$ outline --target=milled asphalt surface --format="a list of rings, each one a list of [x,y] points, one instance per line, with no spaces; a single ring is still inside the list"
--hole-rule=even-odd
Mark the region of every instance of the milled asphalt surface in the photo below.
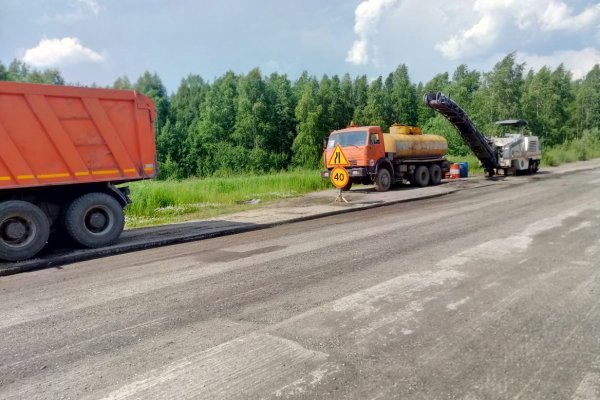
[[[516,177],[477,187],[474,179],[447,185],[471,187],[441,197],[396,204],[204,240],[143,250],[0,278],[0,399],[251,399],[556,400],[599,400],[600,390],[600,168],[563,170],[534,177]],[[379,194],[359,191],[351,196],[380,200]],[[317,194],[325,205],[334,200],[325,194]]]
[[[349,202],[335,201],[339,191],[333,189],[311,193],[302,197],[275,202],[247,211],[208,219],[148,228],[126,230],[116,244],[98,249],[54,249],[44,250],[39,257],[21,262],[9,263],[0,263],[0,276],[52,267],[57,268],[71,263],[167,245],[182,243],[262,229],[284,224],[302,221],[393,204],[420,200],[442,196],[460,191],[505,183],[518,184],[523,183],[530,179],[550,179],[574,172],[600,168],[600,159],[566,164],[556,167],[545,167],[537,174],[530,176],[498,176],[491,180],[481,176],[452,180],[444,180],[443,184],[434,187],[416,188],[406,185],[396,188],[384,193],[378,193],[368,186],[355,188],[342,196]]]

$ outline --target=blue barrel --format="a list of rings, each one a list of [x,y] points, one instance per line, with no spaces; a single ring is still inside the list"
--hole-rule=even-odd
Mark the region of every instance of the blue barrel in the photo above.
[[[460,177],[463,178],[469,177],[468,176],[468,162],[460,162],[458,163],[459,165]]]

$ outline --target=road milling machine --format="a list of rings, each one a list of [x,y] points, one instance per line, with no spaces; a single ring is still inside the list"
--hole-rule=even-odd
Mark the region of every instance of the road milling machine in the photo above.
[[[523,172],[534,173],[538,171],[541,158],[541,148],[539,138],[531,135],[526,132],[527,121],[520,119],[499,121],[495,123],[500,126],[515,129],[501,137],[486,137],[477,129],[464,110],[448,96],[440,92],[433,94],[425,94],[424,103],[441,114],[456,128],[463,139],[473,152],[490,177],[502,171],[504,175],[521,173]]]

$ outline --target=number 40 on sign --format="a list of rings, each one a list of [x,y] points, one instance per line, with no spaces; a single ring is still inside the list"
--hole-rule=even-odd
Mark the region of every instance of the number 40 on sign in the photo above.
[[[336,167],[331,171],[330,175],[330,179],[333,184],[336,188],[341,189],[347,185],[349,181],[349,175],[345,168],[340,167]]]

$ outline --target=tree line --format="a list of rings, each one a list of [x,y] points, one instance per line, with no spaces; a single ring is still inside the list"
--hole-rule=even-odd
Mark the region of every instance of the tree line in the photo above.
[[[267,172],[297,167],[319,168],[323,139],[333,130],[348,126],[351,122],[358,125],[380,125],[385,131],[394,123],[422,126],[425,132],[440,134],[448,138],[450,154],[458,156],[465,155],[470,151],[457,133],[445,119],[423,104],[423,94],[440,91],[449,95],[467,112],[479,130],[488,135],[498,134],[495,120],[522,118],[529,121],[529,130],[540,137],[543,143],[547,147],[590,136],[600,139],[600,65],[595,65],[583,79],[573,80],[570,72],[562,65],[553,70],[545,66],[537,71],[529,70],[511,53],[498,62],[490,72],[480,72],[461,65],[452,73],[439,73],[425,84],[412,82],[405,64],[400,65],[390,74],[370,80],[365,74],[352,78],[349,74],[317,77],[305,72],[293,82],[286,74],[273,73],[264,77],[258,68],[242,75],[230,71],[210,82],[198,75],[190,75],[183,79],[175,93],[169,94],[158,75],[147,71],[132,83],[127,76],[119,77],[111,87],[119,89],[134,89],[153,98],[157,108],[156,128],[158,155],[162,178],[183,178],[224,173]],[[57,69],[36,70],[17,60],[6,66],[0,62],[0,80],[5,80],[57,84],[66,83]]]

